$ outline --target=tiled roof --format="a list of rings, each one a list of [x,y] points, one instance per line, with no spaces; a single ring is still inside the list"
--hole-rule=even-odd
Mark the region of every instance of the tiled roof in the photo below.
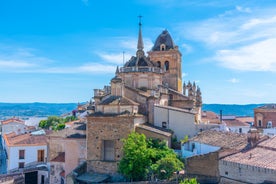
[[[111,96],[99,103],[99,105],[118,105],[120,104],[121,105],[138,105],[137,103],[125,97],[117,96]]]
[[[249,124],[236,119],[232,120],[223,120],[223,121],[228,127],[241,126],[245,126],[250,127],[250,125]]]
[[[151,125],[148,123],[144,124],[141,124],[137,126],[137,127],[150,131],[163,135],[167,136],[171,136],[172,135],[172,131],[169,130],[164,128],[158,127]]]
[[[273,137],[267,140],[262,142],[259,144],[258,145],[259,147],[263,147],[274,150],[276,153],[276,136]]]
[[[8,124],[14,122],[22,124],[26,124],[25,123],[24,121],[17,118],[12,118],[2,121],[2,123],[3,125]]]
[[[213,124],[220,124],[220,120],[218,115],[215,113],[211,111],[202,111],[202,119],[201,117],[202,122],[207,122]]]
[[[47,145],[47,140],[46,135],[32,135],[31,133],[25,134],[16,135],[13,131],[13,133],[5,134],[4,137],[5,141],[8,147],[9,146],[32,146]]]
[[[276,137],[264,141],[259,144],[254,148],[247,151],[241,152],[238,153],[224,158],[223,161],[227,161],[232,162],[243,164],[253,166],[276,170]]]
[[[190,139],[190,141],[193,141],[211,145],[216,146],[223,148],[227,148],[231,149],[240,150],[246,147],[247,143],[247,135],[245,134],[241,134],[229,132],[224,132],[212,130],[205,130],[207,131],[200,132],[197,136]]]
[[[276,109],[276,104],[266,104],[266,105],[255,108],[256,109]]]
[[[246,123],[250,123],[254,122],[254,118],[252,117],[236,117],[236,119],[242,122]]]
[[[65,162],[65,152],[61,152],[56,156],[58,157],[56,157],[50,161],[53,162]]]

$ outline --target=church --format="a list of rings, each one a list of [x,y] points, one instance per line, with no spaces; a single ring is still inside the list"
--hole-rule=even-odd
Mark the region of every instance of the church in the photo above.
[[[200,88],[193,83],[182,84],[182,55],[178,47],[174,42],[169,32],[165,30],[158,36],[152,48],[149,52],[145,53],[142,34],[142,25],[140,21],[139,26],[137,49],[136,54],[129,59],[122,67],[116,67],[115,75],[110,82],[110,86],[106,86],[102,89],[94,89],[94,104],[92,109],[87,117],[87,172],[93,173],[116,174],[118,163],[123,156],[122,151],[123,144],[121,140],[125,138],[133,131],[145,134],[146,137],[155,138],[166,141],[169,147],[174,136],[177,140],[183,139],[186,135],[191,137],[196,134],[196,124],[200,123],[201,114],[202,100]]]

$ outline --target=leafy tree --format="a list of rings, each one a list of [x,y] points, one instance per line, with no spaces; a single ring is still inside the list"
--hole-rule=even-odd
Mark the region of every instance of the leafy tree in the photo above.
[[[180,184],[199,184],[196,179],[197,178],[192,178],[190,179],[186,179],[180,182]]]
[[[50,116],[45,120],[41,120],[39,123],[39,127],[46,129],[49,129],[51,126],[53,130],[60,130],[65,128],[65,123],[68,122],[76,120],[77,118],[73,116],[69,116],[65,118],[63,118],[56,116]]]
[[[149,157],[149,152],[147,148],[147,144],[145,135],[136,133],[137,132],[131,132],[133,133],[129,134],[128,138],[123,140],[124,145],[123,148],[124,157],[122,159],[119,164],[119,172],[123,174],[127,179],[136,181],[143,180],[146,178],[151,161]]]
[[[153,165],[154,170],[157,175],[158,178],[161,179],[170,179],[173,175],[174,171],[175,172],[183,169],[184,165],[177,157],[176,154],[170,154],[165,157],[162,158],[156,162],[157,163]]]
[[[132,180],[137,181],[145,180],[149,174],[155,174],[158,178],[163,179],[168,179],[172,176],[173,172],[181,170],[184,166],[183,164],[177,157],[173,150],[168,148],[165,142],[159,140],[151,139],[146,139],[145,135],[132,132],[128,137],[128,138],[123,140],[124,145],[123,150],[124,156],[120,162],[118,170],[122,174],[129,180],[132,181]],[[161,172],[161,169],[167,173],[164,176]]]

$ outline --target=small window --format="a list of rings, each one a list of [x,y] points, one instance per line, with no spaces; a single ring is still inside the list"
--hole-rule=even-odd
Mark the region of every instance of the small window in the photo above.
[[[44,162],[44,150],[38,150],[37,153],[37,161],[40,162]]]
[[[25,150],[19,150],[19,159],[25,159]]]
[[[104,151],[103,149],[104,154],[103,152],[103,158],[104,156],[103,160],[108,161],[114,161],[115,159],[115,150],[114,141],[112,140],[104,140],[103,143]]]
[[[258,122],[258,126],[261,127],[262,125],[262,121],[260,119]]]
[[[269,121],[267,123],[267,128],[272,128],[272,123],[273,122]]]
[[[242,128],[239,128],[239,133],[242,133]]]
[[[19,166],[17,167],[21,168],[24,168],[24,162],[19,162]]]
[[[161,44],[160,46],[160,50],[163,51],[167,50],[166,49],[166,45],[165,44]]]
[[[167,123],[166,122],[162,122],[162,128],[167,128]]]
[[[168,71],[169,69],[169,61],[165,61],[165,71]]]
[[[192,152],[195,148],[195,143],[192,143]]]
[[[228,172],[226,170],[225,175],[228,175]]]

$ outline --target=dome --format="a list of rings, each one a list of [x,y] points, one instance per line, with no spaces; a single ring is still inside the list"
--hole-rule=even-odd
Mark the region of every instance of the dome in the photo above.
[[[154,64],[144,56],[140,57],[134,57],[134,56],[123,66],[126,67],[136,67],[134,66],[142,67],[146,67],[144,66],[149,67],[154,66]]]
[[[154,45],[152,49],[152,51],[160,51],[162,47],[160,46],[163,44],[165,45],[164,50],[169,50],[174,48],[175,46],[171,36],[167,30],[164,30],[157,38]]]

